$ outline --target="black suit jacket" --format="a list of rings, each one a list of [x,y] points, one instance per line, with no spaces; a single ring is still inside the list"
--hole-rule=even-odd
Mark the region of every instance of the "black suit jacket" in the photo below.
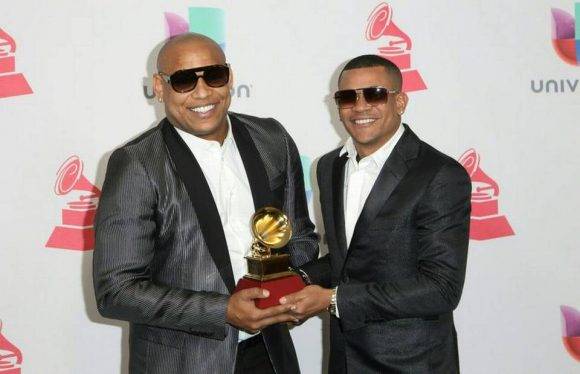
[[[329,250],[328,255],[303,267],[313,281],[326,287],[338,286],[338,308],[340,318],[331,317],[331,338],[330,373],[455,373],[459,371],[456,336],[453,321],[452,312],[458,304],[463,286],[466,266],[470,209],[470,179],[460,164],[423,142],[405,125],[405,132],[384,165],[373,187],[357,222],[349,248],[346,247],[343,200],[344,168],[347,158],[337,149],[323,156],[319,162],[317,172],[323,218]]]
[[[163,120],[159,125],[113,153],[109,161],[96,221],[96,245],[93,261],[93,276],[98,309],[104,317],[131,321],[130,348],[130,373],[231,373],[234,368],[239,331],[226,323],[226,308],[229,296],[235,285],[224,233],[216,206],[199,164],[181,137],[167,120]],[[317,239],[307,211],[300,160],[295,144],[280,124],[274,120],[230,113],[231,128],[248,177],[256,209],[269,205],[281,208],[288,216],[293,226],[293,236],[285,250],[290,254],[293,265],[298,266],[317,257]],[[299,369],[296,354],[286,324],[279,324],[263,329],[262,335],[276,373],[297,373]]]

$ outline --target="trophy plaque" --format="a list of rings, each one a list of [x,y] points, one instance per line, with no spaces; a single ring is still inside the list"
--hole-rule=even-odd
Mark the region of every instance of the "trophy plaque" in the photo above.
[[[291,271],[289,254],[283,253],[276,253],[274,250],[284,247],[290,239],[292,234],[292,228],[287,216],[277,208],[265,207],[257,211],[251,218],[251,230],[254,238],[250,253],[246,258],[248,267],[248,273],[238,283],[234,292],[249,288],[257,287],[267,289],[270,293],[269,298],[255,299],[256,307],[263,309],[280,304],[278,300],[283,296],[299,291],[305,286],[300,276]]]

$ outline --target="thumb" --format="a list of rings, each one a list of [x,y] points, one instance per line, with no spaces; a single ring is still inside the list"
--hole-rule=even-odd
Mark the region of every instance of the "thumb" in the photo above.
[[[248,299],[267,298],[269,295],[269,291],[265,289],[257,288],[259,287],[253,287],[255,288],[251,288],[241,291],[243,293],[242,297],[246,299]]]

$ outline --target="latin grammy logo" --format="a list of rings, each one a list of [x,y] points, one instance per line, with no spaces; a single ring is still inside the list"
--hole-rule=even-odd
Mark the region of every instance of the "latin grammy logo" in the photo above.
[[[15,56],[16,44],[13,38],[0,28],[0,98],[3,98],[28,94],[32,94],[32,90],[22,73],[16,73],[15,60]]]
[[[22,354],[19,349],[7,340],[2,334],[2,322],[0,319],[0,374],[21,374],[21,364],[23,359]]]
[[[417,70],[411,68],[411,58],[410,51],[412,48],[412,42],[409,36],[396,26],[392,20],[393,12],[391,6],[386,3],[380,3],[373,11],[369,17],[366,32],[366,40],[373,41],[381,39],[387,42],[386,44],[378,48],[378,54],[383,57],[391,61],[400,68],[403,76],[403,84],[402,91],[409,92],[423,90],[427,88],[421,76]]]
[[[561,310],[563,322],[562,326],[563,332],[563,342],[566,349],[571,356],[578,361],[580,361],[580,311],[577,310],[569,306],[562,305]]]
[[[471,203],[472,208],[471,212],[470,233],[470,238],[476,240],[485,240],[514,235],[514,233],[507,219],[504,215],[499,215],[498,199],[499,193],[499,185],[481,170],[480,165],[480,157],[474,149],[469,149],[460,157],[459,161],[467,171],[471,179],[472,186]]]
[[[74,201],[68,202],[66,207],[62,209],[62,225],[55,227],[46,244],[45,247],[84,251],[94,249],[94,222],[98,200],[101,191],[84,177],[82,173],[83,169],[83,164],[78,156],[71,156],[62,164],[57,173],[57,179],[55,185],[55,193],[58,195],[65,195],[73,191],[83,191],[89,193],[80,196],[78,200]]]

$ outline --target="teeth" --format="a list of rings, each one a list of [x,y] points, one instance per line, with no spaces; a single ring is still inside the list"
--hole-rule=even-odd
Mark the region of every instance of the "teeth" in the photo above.
[[[209,111],[215,107],[215,104],[210,104],[212,105],[200,106],[202,107],[189,108],[191,111],[199,113],[205,113]]]
[[[370,123],[376,121],[373,119],[369,118],[367,119],[361,119],[353,121],[358,125],[362,125]]]

